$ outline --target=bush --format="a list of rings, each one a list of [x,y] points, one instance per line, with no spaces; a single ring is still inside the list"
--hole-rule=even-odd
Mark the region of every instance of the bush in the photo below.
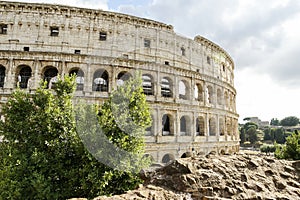
[[[267,154],[274,153],[276,149],[275,145],[267,145],[265,144],[260,147],[260,151],[266,153]]]
[[[277,145],[276,147],[275,156],[278,158],[282,159],[286,159],[299,160],[300,158],[300,136],[297,131],[291,134],[293,135],[291,135],[287,137],[285,145]]]

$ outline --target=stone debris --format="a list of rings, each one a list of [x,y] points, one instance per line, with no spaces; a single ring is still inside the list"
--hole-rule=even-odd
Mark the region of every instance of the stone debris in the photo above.
[[[296,199],[300,199],[300,161],[296,161],[278,160],[272,157],[242,154],[236,155],[228,155],[222,156],[212,155],[205,157],[192,157],[176,160],[161,168],[144,170],[141,175],[145,182],[136,190],[130,191],[125,194],[108,197],[98,197],[94,200],[117,200],[132,199],[140,200],[144,199],[151,200],[161,200],[165,199],[188,200],[193,199],[197,200],[216,199],[270,199],[285,199],[289,200]]]

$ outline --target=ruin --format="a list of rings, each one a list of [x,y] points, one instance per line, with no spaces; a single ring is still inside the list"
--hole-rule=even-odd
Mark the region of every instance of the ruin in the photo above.
[[[128,78],[136,70],[142,71],[143,88],[151,108],[153,123],[145,136],[147,154],[158,162],[164,162],[193,153],[208,153],[213,151],[220,154],[237,152],[239,148],[238,117],[236,110],[236,91],[234,87],[234,62],[228,53],[218,45],[201,36],[196,36],[193,40],[175,33],[172,26],[160,22],[119,13],[99,10],[49,4],[9,2],[0,1],[0,105],[6,102],[11,93],[18,87],[33,93],[42,79],[47,80],[49,89],[54,86],[57,76],[73,73],[77,74],[77,89],[74,96],[83,98],[90,102],[102,103],[108,97],[111,91]]]

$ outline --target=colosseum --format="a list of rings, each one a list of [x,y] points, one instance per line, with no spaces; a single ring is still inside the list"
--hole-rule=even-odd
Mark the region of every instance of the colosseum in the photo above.
[[[67,74],[77,74],[77,89],[74,96],[102,103],[116,86],[124,81],[136,70],[142,71],[144,93],[150,105],[153,122],[151,128],[147,129],[145,137],[147,154],[157,162],[165,163],[173,159],[186,156],[191,153],[197,153],[204,154],[213,151],[220,154],[237,152],[239,148],[238,119],[235,102],[236,96],[236,91],[234,87],[234,62],[228,53],[218,45],[203,37],[197,36],[192,39],[176,34],[172,26],[160,22],[119,13],[59,5],[28,3],[10,2],[0,1],[0,92],[1,104],[5,103],[12,92],[18,87],[34,94],[41,80],[48,80],[50,89],[55,83],[56,77]]]

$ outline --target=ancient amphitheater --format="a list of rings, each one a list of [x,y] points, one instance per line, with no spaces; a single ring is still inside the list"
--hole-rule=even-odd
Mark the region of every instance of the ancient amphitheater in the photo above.
[[[184,156],[189,152],[204,153],[215,151],[219,153],[232,153],[239,150],[238,118],[235,105],[236,93],[234,86],[234,62],[227,52],[216,44],[200,36],[190,39],[175,33],[172,26],[152,20],[111,12],[57,5],[9,2],[0,1],[0,90],[1,104],[5,103],[10,94],[18,87],[33,93],[38,86],[41,79],[49,80],[50,89],[55,83],[55,77],[66,74],[77,73],[77,90],[75,96],[92,101],[103,102],[118,84],[125,80],[136,70],[140,70],[143,75],[143,88],[151,107],[153,126],[146,133],[147,151],[157,162],[166,162],[172,159]]]

